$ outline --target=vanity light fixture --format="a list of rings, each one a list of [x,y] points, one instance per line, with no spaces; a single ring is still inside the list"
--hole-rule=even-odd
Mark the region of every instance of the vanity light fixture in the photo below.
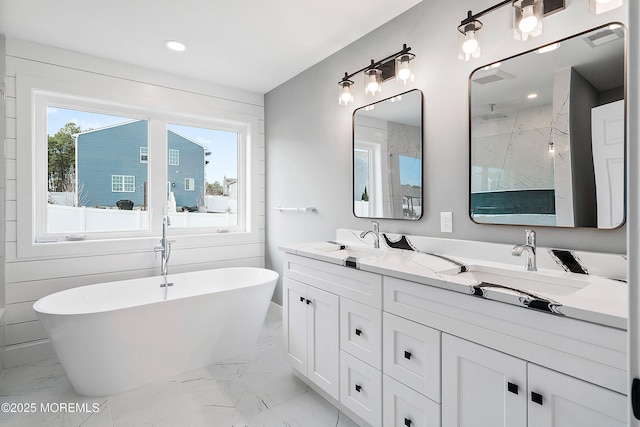
[[[339,105],[346,105],[353,102],[354,97],[353,94],[353,86],[354,82],[348,79],[345,72],[345,79],[339,82]]]
[[[404,44],[402,50],[376,62],[372,59],[369,65],[355,72],[350,74],[346,72],[343,78],[338,82],[339,88],[339,104],[346,105],[354,101],[353,90],[354,83],[351,79],[356,75],[362,72],[364,75],[364,85],[366,94],[376,95],[381,93],[383,82],[394,77],[404,84],[413,79],[413,73],[411,69],[410,62],[415,58],[414,54],[410,53],[411,48]]]
[[[594,14],[599,14],[604,13],[622,6],[624,0],[590,0],[590,12]]]
[[[513,2],[513,16],[514,38],[517,40],[521,40],[525,41],[532,37],[536,37],[542,34],[542,19],[544,12],[543,8],[544,8],[543,0],[518,0]]]
[[[381,92],[382,86],[382,70],[375,68],[370,68],[364,71],[364,76],[365,92],[373,96]],[[372,64],[373,66],[373,59]]]
[[[524,41],[542,34],[542,18],[552,13],[556,12],[565,8],[565,0],[504,0],[476,14],[468,11],[467,16],[458,27],[459,39],[458,59],[468,61],[473,58],[478,58],[481,54],[480,43],[477,37],[478,31],[482,29],[483,25],[479,18],[495,10],[507,5],[512,5],[513,23],[513,35],[515,39]],[[606,0],[589,0],[592,1],[608,1]],[[624,1],[622,0],[608,0],[611,1]]]

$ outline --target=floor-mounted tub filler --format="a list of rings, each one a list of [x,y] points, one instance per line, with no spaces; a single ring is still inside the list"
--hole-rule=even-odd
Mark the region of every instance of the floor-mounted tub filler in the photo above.
[[[72,385],[79,394],[87,396],[106,396],[122,392],[167,377],[192,370],[246,353],[255,348],[278,277],[276,272],[264,269],[239,267],[200,271],[168,275],[168,280],[174,284],[168,292],[168,299],[164,300],[165,288],[161,288],[162,276],[84,286],[55,293],[36,301],[34,308]]]

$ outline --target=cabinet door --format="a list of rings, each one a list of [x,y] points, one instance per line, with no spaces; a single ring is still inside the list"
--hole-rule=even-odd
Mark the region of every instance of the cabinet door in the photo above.
[[[627,407],[626,397],[621,394],[533,364],[529,364],[529,388],[530,392],[528,400],[529,427],[545,427],[549,426],[560,427],[626,427]]]
[[[307,286],[289,278],[285,277],[283,281],[283,329],[286,357],[288,361],[292,366],[303,374],[307,376],[307,354],[308,348],[307,339],[308,329],[307,327],[308,307],[306,303],[307,297]]]
[[[503,353],[442,333],[442,425],[462,427],[527,427],[527,366],[525,361]]]
[[[339,392],[339,301],[338,296],[313,287],[307,287],[308,311],[307,333],[308,339],[308,356],[307,377],[331,396],[338,400]]]

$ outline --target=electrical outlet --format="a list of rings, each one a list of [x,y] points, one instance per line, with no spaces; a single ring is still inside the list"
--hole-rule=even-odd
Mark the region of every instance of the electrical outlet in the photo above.
[[[452,233],[453,229],[452,212],[441,212],[441,232],[445,233]]]

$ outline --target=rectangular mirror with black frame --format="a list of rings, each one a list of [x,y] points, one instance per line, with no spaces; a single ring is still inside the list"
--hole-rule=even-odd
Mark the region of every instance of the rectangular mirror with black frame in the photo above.
[[[353,212],[356,217],[367,218],[417,220],[422,217],[423,177],[422,169],[423,159],[423,136],[422,91],[415,89],[357,109],[353,112]]]
[[[531,51],[476,69],[469,78],[470,114],[470,218],[477,223],[481,223],[610,229],[622,226],[625,216],[625,74],[626,30],[621,24],[609,24]]]

